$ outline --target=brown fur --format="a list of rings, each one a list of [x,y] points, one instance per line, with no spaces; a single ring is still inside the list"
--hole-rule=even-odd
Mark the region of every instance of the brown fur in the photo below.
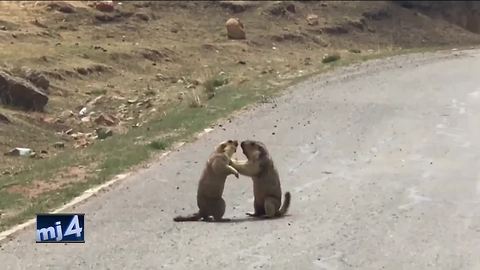
[[[255,216],[265,216],[269,218],[281,216],[285,215],[289,208],[291,196],[289,192],[284,193],[285,198],[283,206],[281,203],[282,199],[281,197],[282,193],[281,188],[280,179],[277,171],[267,149],[263,143],[258,141],[246,140],[241,143],[241,147],[245,156],[248,157],[246,161],[232,161],[232,166],[242,175],[250,176],[253,180],[254,200],[254,214],[248,213],[246,215]]]
[[[174,221],[197,221],[201,219],[207,221],[211,221],[211,217],[213,217],[214,221],[226,221],[229,219],[223,219],[226,206],[224,199],[222,198],[225,182],[228,175],[234,174],[238,179],[239,175],[238,171],[229,165],[231,157],[235,153],[238,146],[238,141],[229,140],[219,144],[209,158],[204,169],[198,185],[197,196],[197,204],[199,211],[189,216],[178,216],[174,218]]]

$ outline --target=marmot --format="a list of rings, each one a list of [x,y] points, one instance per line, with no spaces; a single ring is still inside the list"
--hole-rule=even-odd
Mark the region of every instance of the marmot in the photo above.
[[[284,196],[285,197],[283,205],[281,203],[281,196],[282,194],[279,175],[276,169],[267,149],[263,143],[258,141],[247,140],[240,143],[245,156],[247,157],[247,161],[231,161],[232,166],[242,175],[250,176],[253,180],[254,200],[254,213],[247,213],[247,215],[259,217],[264,216],[269,218],[282,216],[285,215],[289,208],[291,197],[290,192],[286,192]]]
[[[231,157],[235,153],[238,146],[238,141],[234,140],[228,140],[219,144],[209,158],[204,169],[198,185],[197,196],[197,204],[199,211],[189,216],[178,216],[173,219],[175,221],[197,221],[201,219],[205,221],[211,221],[211,217],[212,215],[215,221],[228,221],[228,219],[224,219],[222,218],[225,212],[226,205],[224,200],[222,197],[225,182],[228,175],[233,174],[239,179],[239,172],[230,165]]]

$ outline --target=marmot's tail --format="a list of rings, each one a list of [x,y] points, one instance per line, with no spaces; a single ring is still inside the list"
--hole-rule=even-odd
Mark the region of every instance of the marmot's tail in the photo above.
[[[291,195],[290,192],[286,192],[284,196],[284,200],[283,204],[279,210],[280,217],[286,214],[289,208],[291,199]]]
[[[186,216],[178,216],[172,219],[176,222],[193,221],[197,221],[201,219],[200,213],[199,212]]]

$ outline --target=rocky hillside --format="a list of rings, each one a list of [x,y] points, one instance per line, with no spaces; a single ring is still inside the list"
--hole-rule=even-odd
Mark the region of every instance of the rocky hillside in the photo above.
[[[435,19],[444,20],[457,25],[469,31],[479,34],[480,32],[480,2],[476,1],[398,1],[402,7],[418,11]]]

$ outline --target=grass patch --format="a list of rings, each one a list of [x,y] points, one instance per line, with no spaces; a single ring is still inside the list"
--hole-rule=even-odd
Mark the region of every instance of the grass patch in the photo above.
[[[88,94],[96,96],[104,95],[107,94],[107,90],[105,89],[96,89],[92,90],[86,93]]]
[[[208,99],[210,99],[214,97],[216,93],[217,88],[225,85],[229,83],[228,77],[224,74],[219,73],[208,78],[207,78],[203,84],[203,87]]]
[[[151,142],[150,141],[149,145],[152,149],[157,150],[165,150],[168,146],[169,145],[165,142],[161,140],[155,140]]]
[[[329,54],[324,56],[322,59],[322,63],[329,63],[337,61],[341,58],[340,54],[336,53],[332,53],[334,54]]]
[[[202,101],[200,97],[196,92],[197,91],[193,90],[192,91],[189,97],[188,96],[189,102],[189,107],[194,108],[198,108],[203,107],[203,105]]]

